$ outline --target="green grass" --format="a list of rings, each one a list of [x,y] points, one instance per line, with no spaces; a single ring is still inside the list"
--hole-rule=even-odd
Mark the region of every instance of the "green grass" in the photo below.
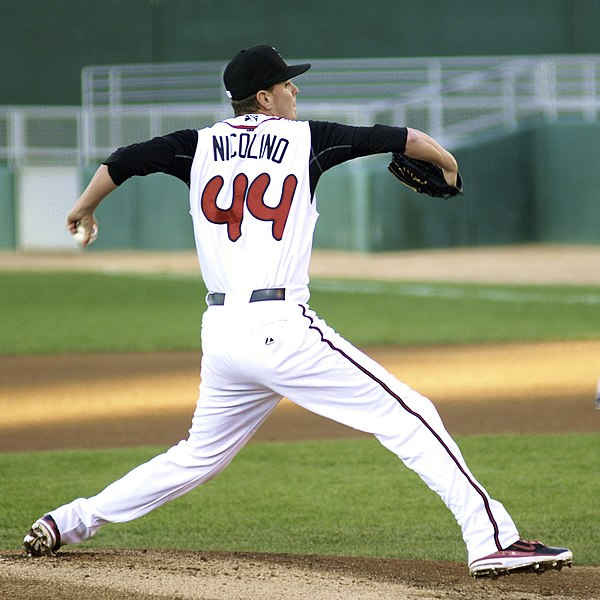
[[[508,286],[314,281],[312,288],[311,306],[335,328],[356,345],[405,344],[446,344],[529,340],[600,339],[600,288],[573,286]],[[91,352],[176,350],[199,349],[200,321],[206,290],[198,277],[169,277],[134,275],[51,273],[0,273],[0,313],[2,320],[0,331],[0,355]]]
[[[460,530],[439,498],[374,439],[283,443],[257,443],[248,445],[218,478],[142,518],[129,523],[107,526],[82,547],[139,548],[167,548],[394,557],[459,561],[466,559]],[[517,523],[523,536],[573,548],[577,564],[600,564],[600,542],[598,498],[597,458],[600,453],[600,436],[593,434],[535,436],[475,436],[458,438],[459,445],[477,478],[497,500],[502,501]],[[0,455],[0,549],[16,549],[30,522],[45,511],[79,496],[90,496],[134,466],[163,450],[156,448],[32,453]]]
[[[312,307],[335,328],[359,345],[386,344],[455,344],[479,342],[533,341],[600,339],[600,288],[596,286],[517,286],[447,284],[439,283],[391,283],[331,281],[313,284]]]
[[[0,334],[0,354],[72,353],[87,352],[182,350],[199,348],[200,316],[206,290],[198,278],[175,279],[95,274],[47,273],[0,273],[0,313],[4,322]]]

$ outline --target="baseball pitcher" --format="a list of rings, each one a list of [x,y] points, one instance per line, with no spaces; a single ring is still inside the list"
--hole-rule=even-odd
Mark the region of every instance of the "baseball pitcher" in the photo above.
[[[392,153],[391,171],[414,189],[446,198],[460,193],[462,182],[455,158],[431,137],[413,128],[384,126],[356,127],[335,123],[297,120],[296,101],[299,90],[292,80],[309,69],[311,64],[288,65],[272,46],[257,46],[240,51],[225,68],[224,82],[235,116],[203,129],[179,131],[116,150],[100,167],[67,217],[67,227],[73,234],[82,230],[84,247],[98,233],[95,210],[105,197],[132,177],[161,172],[179,179],[189,187],[189,199],[199,263],[208,292],[202,322],[202,356],[200,393],[188,437],[163,454],[138,467],[91,498],[80,498],[49,512],[35,522],[23,542],[29,556],[54,554],[61,545],[79,543],[93,536],[104,524],[130,521],[182,495],[218,475],[250,439],[284,396],[312,412],[373,435],[440,496],[462,529],[472,576],[493,576],[518,570],[539,572],[572,564],[571,551],[522,540],[507,510],[489,495],[471,472],[447,431],[431,401],[398,380],[326,324],[310,307],[308,270],[314,229],[318,216],[316,189],[321,175],[338,164],[367,155]]]

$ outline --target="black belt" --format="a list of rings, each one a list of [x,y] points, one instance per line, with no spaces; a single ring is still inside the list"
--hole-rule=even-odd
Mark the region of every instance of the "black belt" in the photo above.
[[[258,289],[253,291],[249,299],[249,303],[273,300],[285,300],[285,288],[268,288],[264,289]],[[215,292],[210,292],[207,296],[206,301],[209,306],[221,305],[225,305],[225,293]]]

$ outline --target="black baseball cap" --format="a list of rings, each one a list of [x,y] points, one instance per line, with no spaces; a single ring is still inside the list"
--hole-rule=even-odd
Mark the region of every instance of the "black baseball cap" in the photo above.
[[[242,100],[277,83],[289,80],[305,72],[312,66],[308,63],[293,65],[287,65],[277,50],[269,45],[258,45],[241,51],[229,62],[224,72],[223,79],[227,94],[232,100]]]

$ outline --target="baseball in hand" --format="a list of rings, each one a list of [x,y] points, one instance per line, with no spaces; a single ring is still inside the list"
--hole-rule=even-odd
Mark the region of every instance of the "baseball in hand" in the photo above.
[[[85,229],[83,225],[79,224],[77,227],[77,231],[73,235],[74,240],[80,245],[82,244],[84,239]],[[89,241],[89,244],[93,243],[96,239],[98,235],[98,229],[96,225],[93,225],[92,234]]]

